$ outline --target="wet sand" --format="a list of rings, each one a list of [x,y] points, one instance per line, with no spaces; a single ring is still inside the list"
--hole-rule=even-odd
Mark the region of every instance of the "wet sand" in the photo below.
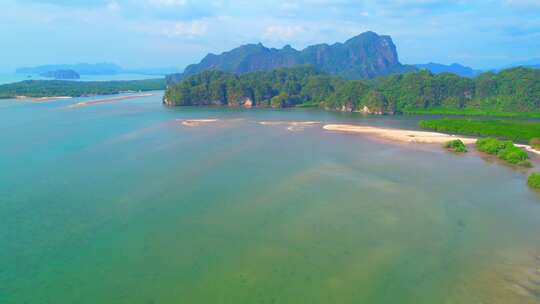
[[[323,126],[324,129],[329,131],[371,135],[390,140],[395,141],[409,143],[443,144],[451,140],[460,139],[466,144],[474,144],[477,139],[469,137],[451,135],[442,133],[423,131],[381,128],[368,126],[351,125],[341,124],[328,124]]]
[[[188,119],[184,120],[177,120],[178,122],[184,126],[193,127],[199,126],[210,123],[213,123],[219,121],[216,119]]]
[[[318,121],[263,121],[258,123],[262,125],[277,126],[283,125],[287,126],[287,130],[292,131],[300,131],[307,127],[317,125],[322,123]]]
[[[50,101],[55,100],[70,99],[74,97],[68,96],[61,96],[41,97],[34,97],[20,96],[16,96],[15,100],[16,99],[19,100],[24,100],[24,101],[28,100],[32,102],[36,102],[37,103]]]
[[[143,94],[131,95],[122,96],[106,98],[87,101],[74,104],[68,106],[68,108],[78,108],[93,105],[104,103],[107,103],[119,101],[130,99],[140,98],[153,96],[157,94],[148,93],[147,94]]]
[[[361,134],[371,135],[380,138],[392,141],[406,143],[438,144],[443,144],[449,141],[458,139],[467,145],[476,143],[477,138],[434,132],[398,129],[380,128],[376,127],[342,124],[328,124],[323,126],[323,129],[328,131]],[[535,150],[531,146],[522,144],[514,144],[516,146],[534,154],[540,155],[540,151]]]

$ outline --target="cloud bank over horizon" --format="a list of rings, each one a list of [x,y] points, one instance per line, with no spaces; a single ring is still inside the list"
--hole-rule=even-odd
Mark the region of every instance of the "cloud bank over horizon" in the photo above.
[[[242,44],[262,42],[265,46],[282,47],[287,44],[299,49],[311,44],[340,42],[367,30],[391,36],[397,46],[401,62],[410,64],[415,63],[438,62],[447,64],[457,62],[478,68],[490,68],[540,56],[540,0],[492,0],[476,1],[454,0],[371,0],[361,1],[339,0],[263,0],[259,1],[237,0],[40,0],[5,0],[0,15],[0,29],[5,47],[4,56],[0,57],[1,70],[11,70],[20,66],[59,63],[92,62],[114,62],[126,67],[173,67],[182,68],[191,63],[197,62],[208,53],[219,53]]]

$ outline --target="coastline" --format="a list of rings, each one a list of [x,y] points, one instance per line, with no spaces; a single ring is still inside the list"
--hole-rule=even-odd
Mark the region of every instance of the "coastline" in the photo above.
[[[328,131],[370,135],[394,141],[409,143],[441,144],[443,144],[451,140],[460,139],[466,144],[474,144],[477,139],[463,136],[458,136],[435,132],[407,130],[403,129],[394,129],[355,125],[345,124],[325,124],[323,129]]]
[[[327,124],[323,126],[324,130],[332,132],[339,132],[343,133],[368,135],[395,142],[419,144],[444,144],[449,141],[458,139],[467,145],[475,144],[478,138],[454,135],[436,132],[399,129],[380,128],[378,127],[343,124]],[[540,151],[535,150],[530,145],[516,144],[516,146],[536,155],[540,155]]]

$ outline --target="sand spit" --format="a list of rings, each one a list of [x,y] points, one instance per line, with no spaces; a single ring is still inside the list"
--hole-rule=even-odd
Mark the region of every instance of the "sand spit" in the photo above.
[[[34,97],[20,96],[16,96],[16,98],[14,99],[21,100],[29,100],[29,101],[38,103],[50,101],[54,100],[58,100],[69,99],[74,98],[70,96],[61,96],[41,97]]]
[[[457,136],[434,132],[397,129],[377,128],[379,127],[364,126],[340,124],[330,124],[323,126],[323,129],[330,131],[371,135],[390,140],[408,143],[419,143],[438,144],[442,144],[455,139],[460,139],[466,144],[472,144],[476,142],[476,139],[467,137]]]
[[[317,125],[322,123],[318,121],[263,121],[258,123],[262,125],[277,126],[287,126],[287,130],[292,131],[300,131],[307,127]]]
[[[156,95],[157,94],[147,93],[145,94],[128,95],[122,96],[114,97],[99,99],[81,102],[74,104],[68,106],[68,108],[78,108],[97,104],[114,102],[119,101],[130,99],[148,97]]]
[[[194,127],[203,125],[216,122],[219,120],[217,119],[177,119],[176,121],[183,125],[183,126]]]
[[[515,146],[519,147],[527,151],[528,152],[533,153],[539,155],[540,155],[540,151],[534,149],[532,146],[528,145],[519,144],[515,144]]]
[[[339,124],[330,124],[322,126],[324,127],[322,128],[329,131],[362,134],[371,135],[384,139],[398,142],[409,143],[439,144],[443,144],[451,140],[460,139],[466,144],[472,144],[476,143],[477,138],[452,135],[436,132],[395,129],[382,128],[366,126]],[[516,144],[514,145],[534,154],[540,155],[540,151],[535,150],[530,145]]]

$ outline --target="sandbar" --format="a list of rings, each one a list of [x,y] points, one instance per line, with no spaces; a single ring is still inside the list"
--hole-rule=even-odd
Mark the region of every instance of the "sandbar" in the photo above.
[[[74,104],[68,106],[68,108],[78,108],[97,104],[114,102],[119,101],[130,99],[148,97],[156,95],[151,93],[147,93],[145,94],[129,95],[113,97],[98,99],[87,101],[81,102]]]
[[[15,99],[22,100],[30,100],[31,102],[35,102],[37,103],[50,101],[54,100],[69,99],[74,98],[70,96],[60,96],[40,97],[36,97],[20,96],[16,96]]]
[[[216,122],[219,120],[215,119],[178,119],[177,121],[180,123],[185,126],[192,127],[198,126],[210,123]]]
[[[258,124],[265,125],[285,125],[287,126],[287,130],[292,131],[297,131],[302,130],[306,127],[307,127],[320,124],[322,123],[318,121],[262,121]]]
[[[328,131],[350,133],[370,135],[383,139],[397,142],[406,143],[440,144],[444,144],[452,140],[460,139],[465,145],[476,144],[477,138],[467,137],[435,132],[397,129],[383,128],[368,126],[341,124],[328,124],[323,126],[323,129]],[[535,150],[530,145],[516,144],[514,145],[521,148],[528,152],[540,155],[540,151]]]
[[[367,126],[340,124],[328,124],[323,126],[323,129],[329,131],[350,133],[372,135],[381,138],[389,140],[408,143],[442,144],[451,140],[460,139],[466,144],[474,144],[477,139],[468,137],[458,136],[441,133],[425,131],[408,130],[383,128]]]

